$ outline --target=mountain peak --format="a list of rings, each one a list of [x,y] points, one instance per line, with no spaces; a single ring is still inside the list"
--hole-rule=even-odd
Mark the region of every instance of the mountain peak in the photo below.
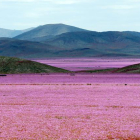
[[[86,30],[72,26],[63,24],[61,23],[57,24],[48,24],[39,26],[36,28],[28,32],[22,34],[14,38],[17,38],[15,39],[26,40],[33,41],[38,40],[38,39],[43,37],[50,38],[54,36],[69,32],[85,31],[86,31]]]

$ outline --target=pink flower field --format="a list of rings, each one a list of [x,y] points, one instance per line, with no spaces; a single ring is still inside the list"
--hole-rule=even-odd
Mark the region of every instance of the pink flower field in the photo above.
[[[135,64],[140,63],[140,59],[126,58],[128,59],[120,58],[109,58],[111,59],[105,58],[78,58],[80,59],[76,58],[61,58],[57,59],[53,59],[37,60],[33,60],[41,63],[47,64],[58,67],[63,68],[69,70],[75,71],[80,70],[89,70],[98,69],[115,68],[120,68],[126,66]]]
[[[140,74],[77,74],[74,76],[70,76],[70,74],[52,74],[48,75],[34,74],[11,74],[4,77],[0,77],[0,140],[140,140]]]

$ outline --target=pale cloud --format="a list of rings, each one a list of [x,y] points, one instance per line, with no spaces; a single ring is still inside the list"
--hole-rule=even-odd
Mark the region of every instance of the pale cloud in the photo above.
[[[38,18],[42,15],[40,13],[30,12],[29,12],[25,14],[24,17],[31,18]]]
[[[79,2],[80,1],[70,0],[64,0],[66,1],[62,0],[57,0],[59,1],[53,1],[53,3],[58,4],[74,4]]]
[[[37,0],[0,0],[0,2],[35,2]]]
[[[140,0],[125,0],[126,2],[130,2],[135,3],[136,2],[140,2]]]
[[[126,5],[110,5],[108,6],[102,6],[103,9],[107,9],[120,10],[127,10],[136,8],[136,6]]]
[[[71,4],[82,3],[86,2],[87,3],[92,1],[90,0],[52,0],[54,1],[51,0],[49,1],[57,4]],[[44,0],[42,1],[47,1],[45,0]],[[93,1],[95,0],[91,0]]]
[[[120,31],[125,30],[129,30],[140,31],[140,30],[139,26],[135,26],[140,24],[139,14],[140,12],[140,0],[0,0],[0,16],[1,22],[0,27],[3,28],[17,29],[21,29],[39,26],[39,25],[48,24],[62,23],[79,27],[91,30],[99,31],[114,30],[118,30]],[[125,27],[122,25],[126,25]]]
[[[56,4],[65,4],[63,5],[68,4],[75,4],[76,3],[87,2],[91,0],[0,0],[0,2],[12,2],[23,3],[24,1],[24,3],[28,2],[26,3],[31,2],[38,2],[39,3],[44,2],[48,2]]]

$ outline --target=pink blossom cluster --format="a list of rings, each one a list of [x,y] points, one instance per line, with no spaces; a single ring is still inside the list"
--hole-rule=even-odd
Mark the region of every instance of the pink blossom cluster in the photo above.
[[[130,83],[126,85],[121,83],[107,83],[103,84],[87,83],[63,83],[59,83],[33,84],[24,83],[26,84],[14,83],[12,84],[0,85],[0,139],[5,140],[19,140],[23,139],[42,140],[106,140],[110,139],[129,140],[136,140],[140,139],[140,99],[140,85],[138,84]]]

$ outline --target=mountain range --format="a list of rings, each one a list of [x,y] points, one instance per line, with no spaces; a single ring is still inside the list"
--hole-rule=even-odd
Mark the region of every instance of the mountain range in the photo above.
[[[86,30],[71,26],[63,24],[49,24],[41,26],[40,26],[34,29],[29,31],[17,36],[17,37],[14,38],[22,40],[35,41],[45,41],[43,40],[49,39],[61,34],[69,32],[85,31],[86,31]]]
[[[140,57],[140,33],[138,32],[125,31],[125,32],[114,31],[102,32],[89,31],[84,29],[79,28],[63,24],[47,24],[49,25],[45,25],[37,27],[25,32],[18,35],[12,38],[0,38],[0,55],[7,56],[11,56],[23,58],[39,58],[60,57]]]
[[[27,32],[33,29],[34,28],[31,28],[23,30],[12,30],[0,28],[0,37],[7,37],[12,38],[21,34],[25,32]]]

